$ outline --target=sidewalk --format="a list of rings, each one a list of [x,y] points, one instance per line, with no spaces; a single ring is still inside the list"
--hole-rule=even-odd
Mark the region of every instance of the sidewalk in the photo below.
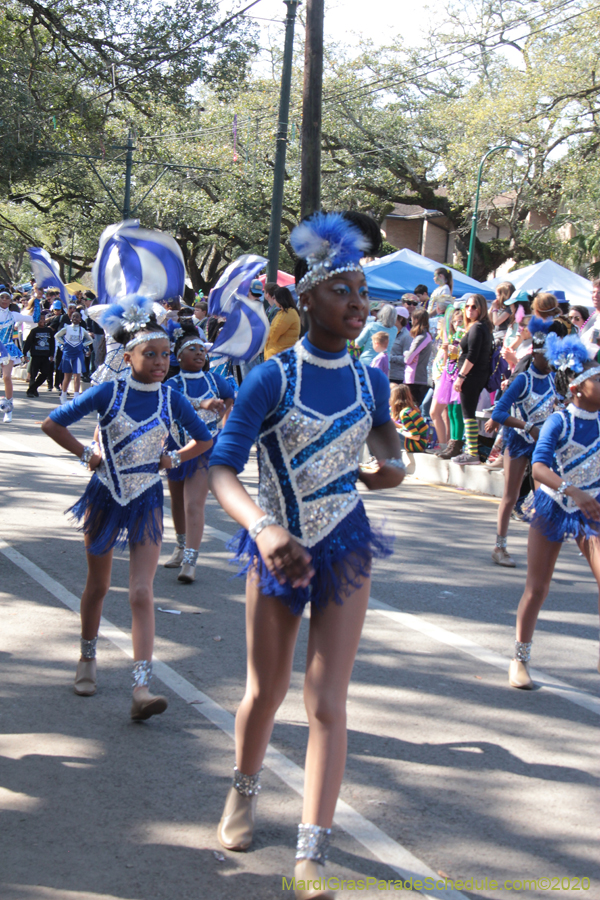
[[[441,459],[432,454],[426,453],[409,453],[403,450],[403,459],[407,466],[407,474],[419,480],[433,484],[449,485],[466,490],[490,495],[501,498],[504,490],[504,470],[488,470],[484,465],[476,466],[460,466],[448,460]]]

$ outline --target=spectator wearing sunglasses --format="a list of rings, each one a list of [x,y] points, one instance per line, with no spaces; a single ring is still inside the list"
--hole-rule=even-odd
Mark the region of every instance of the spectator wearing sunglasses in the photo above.
[[[577,306],[571,306],[568,313],[568,317],[578,334],[585,325],[590,315],[588,309],[583,306],[575,305]]]

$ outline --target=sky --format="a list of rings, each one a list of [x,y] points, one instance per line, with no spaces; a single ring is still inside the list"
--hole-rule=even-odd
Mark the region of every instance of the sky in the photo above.
[[[328,0],[326,4],[325,27],[326,38],[331,38],[349,44],[355,43],[358,35],[371,39],[376,43],[381,44],[389,42],[391,38],[401,35],[407,44],[420,41],[436,8],[441,10],[445,4],[443,0],[430,0],[426,5],[419,0],[408,3],[395,0]],[[273,19],[283,20],[286,12],[285,4],[280,0],[260,0],[260,2],[248,12],[263,29],[276,29],[283,26],[264,20]],[[305,1],[298,10],[306,6]]]

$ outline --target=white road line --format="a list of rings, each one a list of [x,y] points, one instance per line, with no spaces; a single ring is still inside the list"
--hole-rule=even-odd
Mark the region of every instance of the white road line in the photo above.
[[[442,883],[439,876],[424,863],[344,801],[338,799],[334,822],[384,864],[398,873],[404,879],[432,879],[433,883]],[[234,741],[234,717],[209,696],[195,687],[172,668],[155,657],[153,661],[155,674],[164,684]],[[42,569],[0,538],[0,552],[70,610],[78,615],[80,600]],[[303,795],[304,773],[302,769],[269,744],[264,764],[289,787],[301,796]],[[102,616],[99,634],[110,641],[129,657],[133,657],[130,636]],[[467,900],[464,894],[454,889],[435,889],[419,892],[437,900]]]
[[[420,616],[403,612],[390,605],[371,597],[369,609],[393,620],[402,626],[425,635],[434,641],[444,644],[494,667],[507,671],[510,659],[477,644],[469,639],[427,621]],[[600,716],[600,698],[581,690],[538,669],[530,669],[531,675],[540,688],[556,695],[595,714]],[[54,464],[58,463],[73,472],[73,467],[67,461],[32,450],[25,445],[0,435],[0,441],[22,452],[26,452],[50,461]],[[207,535],[225,542],[229,541],[233,535],[207,525],[205,529]]]

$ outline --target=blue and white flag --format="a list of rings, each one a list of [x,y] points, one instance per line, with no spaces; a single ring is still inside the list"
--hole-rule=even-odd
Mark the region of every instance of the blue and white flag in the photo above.
[[[139,228],[139,220],[128,220],[118,224],[107,227],[101,235],[98,254],[92,270],[93,279],[100,304],[106,304],[128,295],[138,294],[155,301],[183,296],[185,284],[185,266],[182,251],[173,237],[166,233]]]
[[[268,262],[266,258],[251,254],[246,254],[238,258],[226,268],[214,288],[210,291],[208,299],[208,314],[217,316],[227,314],[236,296],[247,296],[251,283]]]
[[[261,300],[253,300],[241,294],[237,294],[229,299],[229,307],[226,320],[211,349],[211,355],[227,356],[236,362],[244,361],[249,363],[262,351],[265,345],[269,330],[269,323]]]
[[[33,276],[37,286],[43,289],[55,288],[60,291],[60,298],[65,309],[68,305],[68,294],[65,286],[60,277],[58,264],[51,258],[48,252],[41,248],[29,248],[29,252]]]

